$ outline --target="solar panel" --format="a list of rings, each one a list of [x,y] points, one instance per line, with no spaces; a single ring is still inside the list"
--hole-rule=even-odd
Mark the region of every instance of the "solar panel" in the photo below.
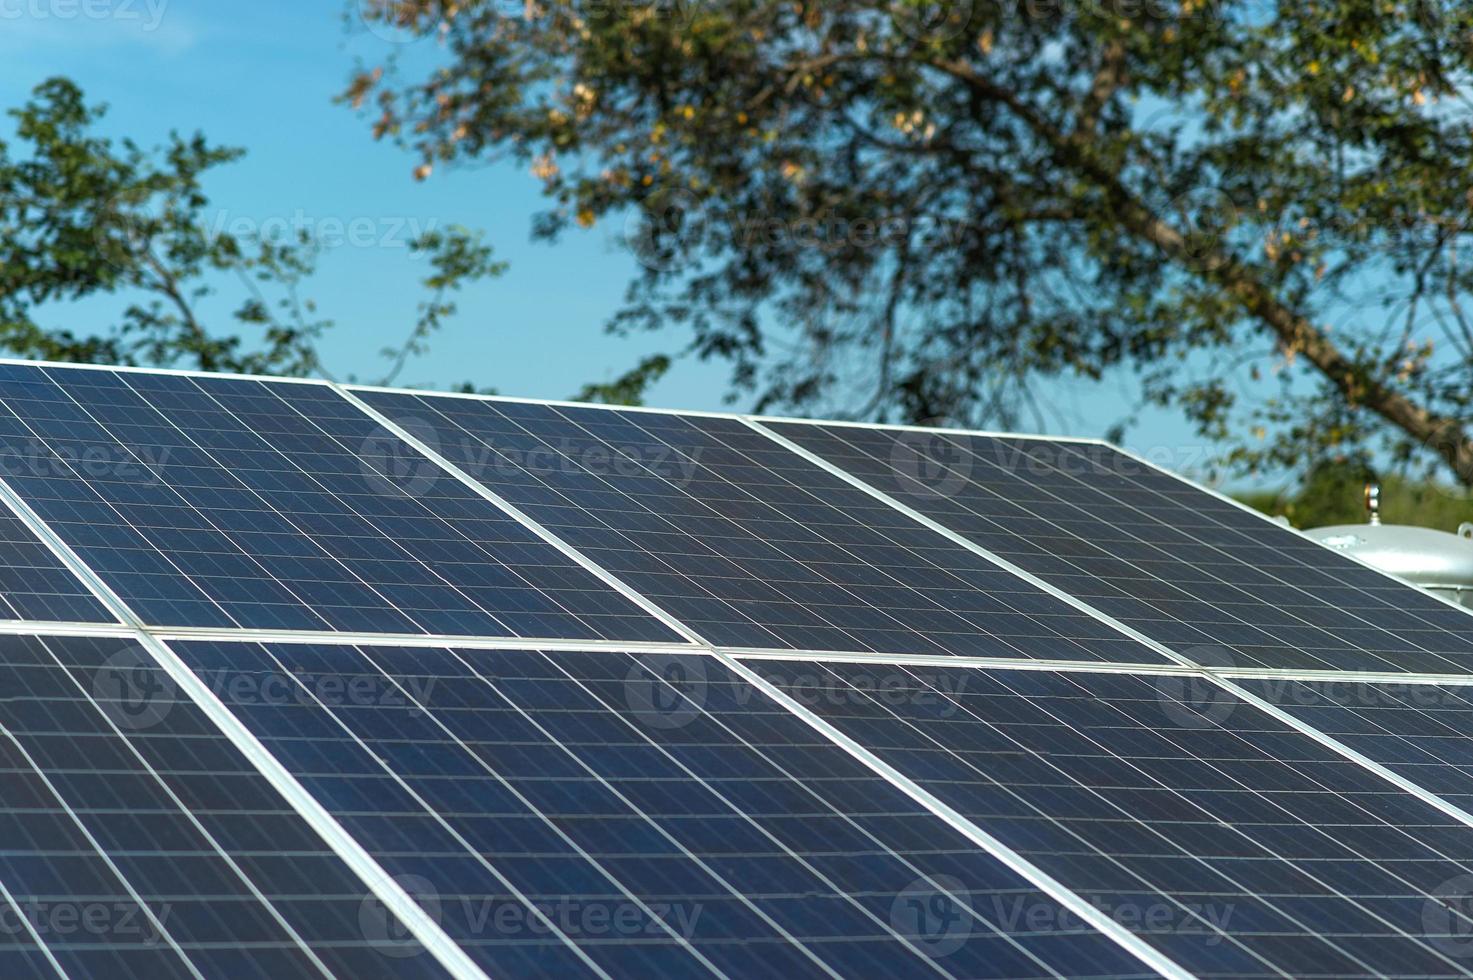
[[[594,965],[616,975],[718,971],[730,975],[887,975],[1022,976],[1139,974],[1141,966],[994,859],[980,851],[717,662],[704,656],[180,642],[178,652],[294,771],[394,873],[423,881],[437,895],[447,929],[494,975]],[[936,959],[930,946],[949,938],[915,923],[908,898],[944,904],[953,943]],[[998,914],[1017,905],[1063,926],[1034,934]],[[282,680],[295,686],[274,699],[257,696]],[[544,930],[528,920],[535,908],[549,920]],[[506,929],[476,928],[488,916]]]
[[[0,975],[73,977],[663,975],[1044,977],[1473,975],[1473,690],[1464,683],[1473,642],[1464,614],[1128,456],[1091,443],[548,404],[257,379],[0,363],[0,579],[0,893]],[[1420,672],[1401,685],[1349,671]]]
[[[1473,873],[1473,830],[1255,709],[1226,697],[1209,713],[1181,697],[1181,678],[935,667],[925,679],[896,666],[818,664],[806,662],[762,663],[761,672],[780,687],[793,687],[795,677],[814,677],[843,697],[808,699],[813,710],[1086,897],[1137,923],[1157,922],[1140,934],[1192,973],[1362,976],[1451,974],[1465,969],[1447,949],[1473,922],[1460,907],[1450,912],[1451,932],[1430,935],[1424,918],[1439,886]]]
[[[0,365],[0,425],[6,438],[26,441],[35,456],[55,466],[45,473],[11,473],[9,483],[144,621],[156,625],[678,641],[679,637],[533,533],[373,423],[330,388],[319,385]],[[92,454],[120,462],[94,471],[61,465],[66,458]]]
[[[122,638],[0,636],[3,693],[0,704],[0,836],[0,969],[6,977],[61,975],[153,978],[215,976],[271,978],[374,975],[383,962],[360,925],[369,893],[191,702],[181,698],[137,642]],[[444,976],[433,959],[419,955],[402,964],[405,977]],[[393,915],[380,912],[388,930],[399,931]]]
[[[715,644],[737,647],[941,654],[1152,663],[1165,659],[927,529],[732,419],[560,407],[363,390],[359,395],[385,415],[433,438],[438,452]]]
[[[1241,678],[1234,683],[1455,805],[1473,812],[1473,687],[1419,683],[1376,683],[1350,678],[1306,680],[1287,678]]]
[[[112,623],[116,621],[75,575],[69,571],[24,522],[0,504],[0,619],[41,622]],[[19,454],[17,445],[0,435],[0,479],[9,479],[17,469],[30,468],[33,464],[28,456]]]
[[[1222,647],[1241,666],[1379,671],[1467,672],[1473,668],[1473,635],[1467,614],[1122,453],[1098,444],[863,427],[766,422],[762,424],[966,538],[1190,658],[1198,647],[1212,647],[1210,666],[1222,666]]]

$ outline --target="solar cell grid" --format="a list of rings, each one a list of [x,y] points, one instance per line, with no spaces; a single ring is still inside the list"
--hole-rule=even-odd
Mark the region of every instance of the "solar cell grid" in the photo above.
[[[374,975],[385,963],[361,924],[368,891],[193,705],[177,697],[167,679],[132,641],[114,638],[0,636],[4,696],[0,704],[0,882],[11,898],[0,917],[0,961],[8,976],[53,975],[156,978],[218,976],[265,978]],[[443,976],[433,959],[420,956],[401,971],[411,977]],[[40,963],[21,924],[29,923],[55,963]],[[410,939],[399,948],[418,949]]]
[[[1443,906],[1438,890],[1467,876],[1473,866],[1473,827],[1459,823],[1314,741],[1231,697],[1197,703],[1180,677],[1150,678],[1125,674],[935,668],[927,679],[896,684],[894,666],[830,665],[823,667],[850,696],[812,700],[812,710],[1086,898],[1126,914],[1144,938],[1197,975],[1462,975],[1466,906]],[[814,671],[814,663],[763,662],[754,666],[782,687],[794,673]]]
[[[1202,655],[1196,647],[1213,647],[1210,666],[1224,666],[1223,647],[1238,665],[1278,668],[1467,673],[1473,663],[1473,631],[1467,614],[1106,446],[1088,444],[860,427],[764,422],[766,426],[968,539],[1181,653]]]
[[[288,676],[313,695],[265,705],[237,696],[226,701],[385,866],[432,889],[447,932],[493,973],[546,970],[752,975],[909,975],[978,976],[1139,975],[1143,968],[1111,941],[1060,914],[1057,905],[708,657],[185,643],[177,651],[215,687],[228,692],[261,689],[267,677]],[[906,902],[911,896],[949,903],[952,943],[938,956]],[[1002,914],[1013,903],[1053,912],[1050,929],[1032,930]],[[535,907],[554,928],[532,929],[527,917]],[[324,697],[327,689],[360,691],[359,699]]]
[[[747,662],[800,704],[795,715],[709,655],[244,642],[170,644],[270,752],[487,973],[1036,976],[1138,977],[1145,965],[801,719],[807,709],[1197,976],[1473,975],[1473,828],[1199,677],[1141,672],[1165,658],[767,437],[761,425],[1111,617],[1207,665],[1466,672],[1473,643],[1463,614],[1120,453],[1095,444],[643,412],[353,389],[361,400],[720,648],[805,652]],[[326,385],[0,364],[0,475],[150,624],[669,643],[677,635]],[[444,972],[201,711],[123,639],[0,637],[0,975],[71,975],[438,976]],[[1469,688],[1270,679],[1235,682],[1421,786],[1473,811]],[[24,525],[0,508],[0,616],[112,619]],[[141,933],[48,935],[33,910],[97,901],[146,924]],[[953,654],[1131,665],[1118,672],[884,665],[882,655]],[[879,654],[864,664],[819,661],[821,651]]]
[[[1465,686],[1403,683],[1373,683],[1362,680],[1329,678],[1311,681],[1275,678],[1271,679],[1234,679],[1234,683],[1388,768],[1412,782],[1473,813],[1473,690]]]
[[[0,618],[44,622],[111,623],[115,621],[100,602],[56,557],[21,520],[0,505]],[[8,478],[12,470],[25,465],[7,454],[5,445],[0,444],[0,479]]]
[[[431,434],[438,452],[713,643],[724,646],[1163,663],[1164,658],[924,527],[732,419],[576,408],[360,390],[366,403],[417,432]]]
[[[49,462],[45,472],[13,475],[11,485],[147,623],[176,626],[540,636],[582,639],[679,640],[674,634],[479,495],[448,476],[324,385],[0,365],[0,438],[24,441]],[[98,469],[66,462],[98,456],[113,462]]]

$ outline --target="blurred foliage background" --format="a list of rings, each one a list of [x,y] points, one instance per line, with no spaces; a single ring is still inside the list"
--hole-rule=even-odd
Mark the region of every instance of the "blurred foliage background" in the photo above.
[[[1283,489],[1233,494],[1238,500],[1272,516],[1284,516],[1297,528],[1304,529],[1339,524],[1360,524],[1368,519],[1363,497],[1366,483],[1378,483],[1381,488],[1380,514],[1384,523],[1417,525],[1453,532],[1461,522],[1473,521],[1473,501],[1464,490],[1445,483],[1411,480],[1392,473],[1382,474],[1369,464],[1361,462],[1330,462],[1313,467],[1302,480]]]

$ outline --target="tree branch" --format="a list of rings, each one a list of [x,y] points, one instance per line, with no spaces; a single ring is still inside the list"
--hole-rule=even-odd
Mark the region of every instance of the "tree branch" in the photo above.
[[[1473,485],[1473,440],[1460,420],[1433,413],[1359,368],[1323,331],[1280,301],[1268,287],[1234,257],[1217,246],[1202,253],[1190,247],[1183,234],[1161,219],[1122,183],[1117,172],[1096,158],[1088,133],[1066,134],[1009,91],[978,73],[973,67],[961,61],[930,61],[928,65],[960,81],[988,99],[1006,106],[1048,146],[1058,164],[1089,179],[1105,193],[1123,227],[1154,246],[1166,257],[1198,275],[1218,284],[1248,313],[1276,335],[1283,349],[1303,356],[1340,391],[1351,405],[1363,405],[1439,455],[1465,485]]]
[[[1101,64],[1093,79],[1090,90],[1079,111],[1076,134],[1094,133],[1097,129],[1100,113],[1112,97],[1126,82],[1126,49],[1122,40],[1114,39],[1105,45],[1102,55]]]

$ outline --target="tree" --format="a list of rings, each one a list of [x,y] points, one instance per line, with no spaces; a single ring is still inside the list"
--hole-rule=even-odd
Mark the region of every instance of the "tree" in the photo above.
[[[1272,516],[1283,516],[1301,530],[1340,524],[1362,524],[1368,520],[1364,492],[1367,484],[1376,483],[1380,488],[1380,514],[1385,523],[1418,525],[1452,532],[1465,522],[1473,521],[1473,506],[1465,495],[1453,492],[1451,487],[1433,482],[1412,481],[1393,474],[1380,474],[1364,460],[1328,461],[1307,468],[1298,484],[1280,491],[1266,490],[1237,495],[1241,501]]]
[[[58,77],[39,85],[26,105],[10,111],[28,155],[15,159],[8,144],[0,141],[0,345],[8,354],[52,360],[180,367],[261,374],[305,375],[327,373],[318,355],[318,340],[333,325],[301,291],[324,245],[305,230],[283,236],[221,234],[211,227],[202,179],[210,169],[240,159],[242,150],[211,146],[201,134],[187,139],[173,133],[167,146],[149,153],[130,140],[117,145],[93,132],[106,108],[89,107],[76,84]],[[408,246],[428,259],[431,272],[422,282],[429,292],[403,345],[384,352],[393,360],[384,380],[392,378],[456,309],[452,296],[466,284],[502,271],[478,236],[460,227],[423,233]],[[62,306],[92,298],[114,298],[119,308],[109,327],[89,333],[47,324]],[[240,302],[226,323],[210,323],[200,312],[201,302],[233,282]]]
[[[1473,7],[1439,0],[1312,0],[1288,5],[1221,0],[563,0],[360,0],[362,17],[443,47],[429,73],[412,75],[394,63],[361,65],[343,98],[375,114],[374,133],[414,148],[421,180],[442,164],[512,158],[531,166],[551,202],[536,231],[546,237],[627,214],[628,237],[644,265],[611,329],[683,329],[671,352],[731,361],[734,391],[766,409],[1011,426],[1026,421],[1037,378],[1134,369],[1148,400],[1183,410],[1208,437],[1234,440],[1233,462],[1248,469],[1374,452],[1473,484],[1473,326],[1465,314],[1473,191]]]

